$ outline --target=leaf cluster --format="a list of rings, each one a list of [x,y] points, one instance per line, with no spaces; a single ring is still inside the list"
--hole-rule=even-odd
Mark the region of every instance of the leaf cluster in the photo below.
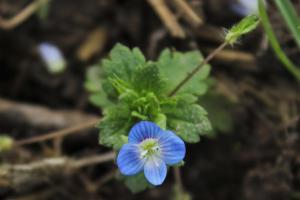
[[[99,106],[104,111],[104,116],[101,122],[98,126],[100,130],[100,143],[106,146],[111,147],[117,150],[127,141],[129,129],[137,122],[143,120],[153,121],[162,128],[172,130],[184,140],[193,143],[200,141],[200,136],[207,133],[211,128],[205,109],[197,103],[198,97],[206,93],[209,84],[208,79],[210,71],[210,66],[206,65],[183,87],[174,96],[169,96],[170,92],[174,89],[187,74],[200,64],[203,58],[201,54],[197,51],[192,51],[185,53],[176,52],[167,49],[162,52],[157,61],[147,61],[141,51],[137,48],[130,49],[122,44],[117,44],[111,51],[108,57],[99,64],[88,71],[85,86],[91,93],[90,100],[93,104]]]

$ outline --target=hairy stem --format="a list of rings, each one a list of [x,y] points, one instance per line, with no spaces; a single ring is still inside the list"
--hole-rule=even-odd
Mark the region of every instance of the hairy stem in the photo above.
[[[184,78],[170,93],[169,96],[174,96],[189,80],[205,65],[210,61],[220,52],[227,46],[227,42],[223,42],[221,45],[212,52],[200,63],[198,67],[197,67]]]

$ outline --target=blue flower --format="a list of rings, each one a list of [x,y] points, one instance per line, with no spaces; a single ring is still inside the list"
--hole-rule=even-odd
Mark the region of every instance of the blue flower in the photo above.
[[[39,44],[38,49],[40,55],[47,67],[50,73],[59,73],[64,71],[66,67],[66,62],[64,57],[61,51],[58,47],[53,44],[46,42],[42,42],[44,43]]]
[[[238,14],[242,16],[246,16],[252,14],[258,14],[258,0],[238,0],[238,2],[231,5],[231,8]]]
[[[177,164],[182,161],[185,156],[186,151],[184,142],[177,136],[173,132],[169,131],[165,131],[155,124],[151,122],[146,121],[142,121],[133,126],[129,134],[128,143],[123,146],[120,151],[117,158],[117,164],[122,174],[129,176],[137,174],[143,170],[146,178],[151,184],[156,185],[161,185],[166,178],[167,170],[167,165],[173,165]]]

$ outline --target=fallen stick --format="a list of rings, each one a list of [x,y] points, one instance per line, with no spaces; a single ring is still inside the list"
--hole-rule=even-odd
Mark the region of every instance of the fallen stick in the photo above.
[[[16,102],[0,98],[0,114],[1,122],[6,124],[10,123],[15,126],[19,124],[23,125],[24,124],[33,127],[47,129],[54,129],[52,128],[58,129],[75,126],[83,122],[96,121],[99,119],[99,116],[92,115],[77,111],[71,110],[54,110],[41,106],[31,104],[21,103]]]
[[[1,17],[0,18],[0,28],[7,30],[13,29],[22,23],[37,11],[40,7],[41,6],[48,2],[50,0],[37,0],[33,2],[26,7],[15,16],[10,19],[5,19]]]
[[[188,23],[190,23],[192,26],[197,27],[203,24],[203,20],[195,13],[188,3],[184,0],[172,0],[172,1],[174,4],[180,15],[181,13],[183,17]]]
[[[158,15],[170,33],[173,37],[181,38],[185,38],[185,36],[186,36],[184,31],[178,22],[176,18],[172,12],[170,10],[166,4],[164,0],[147,0],[148,2],[154,10]]]
[[[29,138],[15,141],[14,144],[16,146],[26,145],[34,143],[42,142],[48,140],[60,138],[65,137],[65,136],[78,133],[80,131],[90,128],[94,127],[99,121],[99,119],[97,118],[80,124],[71,126],[71,127],[56,131],[41,135],[36,136]]]
[[[224,40],[225,34],[223,30],[218,27],[217,27],[210,25],[204,24],[202,27],[195,30],[194,31],[197,36],[202,39],[206,41],[218,43],[222,43]]]
[[[224,49],[219,54],[215,56],[215,60],[224,63],[233,63],[243,69],[251,71],[257,71],[258,69],[256,61],[256,57],[253,54],[241,51],[236,50],[232,50]],[[208,54],[212,52],[213,50],[213,48],[203,48],[203,51]]]
[[[94,155],[84,158],[78,159],[66,157],[49,158],[34,162],[26,164],[4,164],[0,166],[0,187],[12,188],[18,190],[24,190],[42,183],[46,183],[53,178],[58,176],[62,177],[73,173],[80,168],[112,161],[115,159],[115,152],[110,152],[99,155]]]

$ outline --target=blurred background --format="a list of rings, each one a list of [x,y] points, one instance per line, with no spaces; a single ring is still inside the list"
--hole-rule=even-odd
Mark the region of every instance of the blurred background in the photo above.
[[[148,59],[155,60],[163,49],[168,47],[180,51],[198,50],[207,55],[224,41],[225,31],[248,14],[258,13],[256,0],[67,0],[0,0],[0,144],[1,148],[0,161],[0,199],[22,200],[83,199],[96,200],[105,199],[172,199],[174,178],[170,172],[166,181],[162,186],[133,194],[116,176],[116,166],[111,160],[114,154],[98,144],[98,130],[92,126],[101,118],[101,110],[89,103],[89,94],[85,87],[85,81],[90,67],[100,62],[118,41],[130,47],[139,47]],[[182,181],[185,189],[195,200],[293,200],[300,199],[300,145],[299,141],[300,119],[300,85],[295,76],[287,70],[274,52],[261,25],[255,31],[241,39],[238,44],[227,48],[217,55],[211,63],[212,67],[211,79],[213,83],[208,94],[198,101],[207,109],[214,129],[211,137],[203,137],[200,143],[187,146],[186,164],[182,169]],[[300,51],[294,36],[274,1],[267,1],[266,5],[272,26],[283,52],[296,66],[300,66]],[[300,1],[290,1],[298,14],[300,10]]]

